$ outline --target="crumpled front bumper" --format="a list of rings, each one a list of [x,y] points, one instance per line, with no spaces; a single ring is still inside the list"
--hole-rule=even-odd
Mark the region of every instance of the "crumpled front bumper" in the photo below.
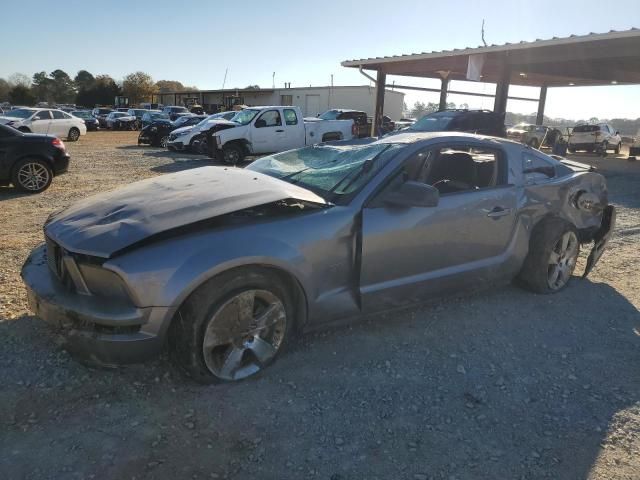
[[[144,361],[157,355],[164,347],[165,320],[172,317],[176,309],[172,307],[151,307],[141,308],[111,299],[88,295],[82,295],[66,288],[51,271],[47,263],[45,246],[42,245],[33,250],[23,266],[21,274],[26,287],[29,306],[35,314],[54,328],[63,338],[65,348],[88,363],[105,366],[112,366]]]
[[[588,257],[583,278],[589,274],[603,254],[607,244],[611,237],[615,227],[616,215],[616,211],[614,205],[608,205],[604,210],[600,228],[596,231],[593,237],[594,245]]]

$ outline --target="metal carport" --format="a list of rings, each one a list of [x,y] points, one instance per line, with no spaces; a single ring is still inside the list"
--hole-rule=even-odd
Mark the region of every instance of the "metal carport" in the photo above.
[[[542,124],[548,87],[592,86],[634,84],[640,84],[640,30],[634,28],[630,30],[559,38],[461,49],[344,61],[341,66],[360,69],[367,77],[363,70],[377,71],[375,81],[377,90],[374,129],[381,125],[384,105],[384,89],[387,75],[433,78],[441,80],[441,89],[425,88],[394,84],[393,88],[416,90],[440,93],[440,109],[446,108],[447,93],[489,97],[494,97],[494,111],[505,114],[508,99],[538,101],[537,123]],[[449,90],[450,80],[469,80],[468,73],[477,81],[496,84],[495,94],[489,94]],[[539,98],[509,97],[509,85],[541,87]]]

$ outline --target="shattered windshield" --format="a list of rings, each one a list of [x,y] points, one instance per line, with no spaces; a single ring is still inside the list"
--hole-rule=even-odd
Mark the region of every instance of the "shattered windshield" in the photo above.
[[[247,168],[303,187],[313,191],[328,201],[340,204],[348,202],[397,152],[402,146],[391,144],[371,144],[369,145],[317,145],[261,158],[257,160]]]
[[[235,116],[231,118],[231,122],[232,121],[241,125],[246,125],[250,123],[253,119],[261,110],[248,109],[244,109],[246,110],[239,111]]]

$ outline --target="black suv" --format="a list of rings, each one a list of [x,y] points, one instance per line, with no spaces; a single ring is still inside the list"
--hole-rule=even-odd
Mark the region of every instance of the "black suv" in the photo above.
[[[23,133],[11,127],[0,125],[0,185],[6,185],[11,183],[18,189],[26,192],[38,193],[48,189],[54,175],[59,175],[67,171],[70,157],[66,151],[64,143],[56,137],[45,135]]]
[[[407,127],[406,131],[438,132],[447,131],[455,131],[473,133],[484,135],[500,137],[506,137],[506,130],[504,124],[504,116],[500,115],[488,110],[451,109],[452,110],[444,110],[428,114],[424,116],[412,125]]]

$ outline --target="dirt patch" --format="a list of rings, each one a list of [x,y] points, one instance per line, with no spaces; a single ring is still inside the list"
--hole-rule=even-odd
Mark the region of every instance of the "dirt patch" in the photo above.
[[[617,237],[589,280],[575,280],[561,295],[537,296],[512,287],[369,319],[351,327],[305,336],[259,378],[238,384],[204,388],[184,380],[165,359],[116,370],[91,370],[70,359],[47,328],[28,312],[18,272],[30,249],[42,241],[42,224],[50,213],[88,195],[153,175],[211,164],[201,157],[136,146],[136,132],[95,132],[68,146],[73,159],[70,173],[55,179],[51,188],[41,195],[27,196],[0,187],[0,319],[0,470],[7,479],[111,478],[412,479],[494,479],[499,478],[636,479],[640,470],[640,274],[640,164],[610,157],[602,160],[575,157],[597,162],[608,179],[611,199],[618,207]]]

